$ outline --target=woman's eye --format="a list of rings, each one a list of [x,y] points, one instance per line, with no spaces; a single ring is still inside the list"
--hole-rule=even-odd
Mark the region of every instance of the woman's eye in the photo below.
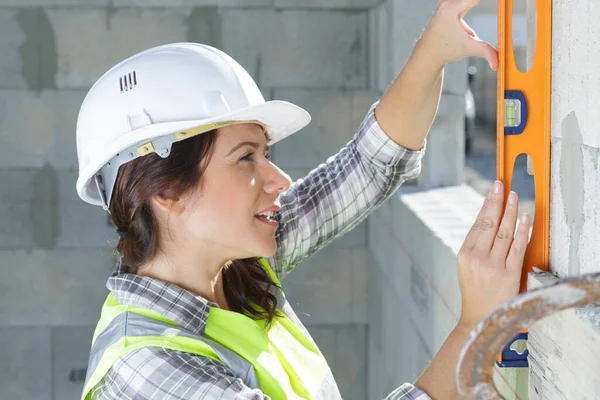
[[[253,159],[254,153],[252,152],[245,155],[240,158],[240,161],[253,161]]]

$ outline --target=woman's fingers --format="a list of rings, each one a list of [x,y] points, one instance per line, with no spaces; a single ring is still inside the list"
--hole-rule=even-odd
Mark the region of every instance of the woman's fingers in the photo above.
[[[516,221],[517,221],[518,209],[518,197],[516,193],[512,192],[509,195],[503,218],[496,235],[495,241],[491,252],[492,260],[494,260],[500,265],[505,265],[509,250],[514,238]]]
[[[479,232],[474,249],[476,251],[480,254],[488,255],[493,247],[500,222],[503,209],[503,186],[501,182],[496,181],[490,194],[486,211],[477,220],[473,228],[477,229]]]
[[[479,232],[478,228],[477,223],[485,214],[487,212],[487,208],[489,204],[490,198],[492,192],[490,192],[484,201],[484,203],[477,217],[476,222],[471,228],[468,233],[463,243],[462,249],[469,251],[475,246]]]
[[[521,217],[519,226],[513,242],[510,249],[506,262],[507,269],[514,271],[522,271],[523,263],[528,243],[530,226],[530,219],[528,214],[523,214]]]

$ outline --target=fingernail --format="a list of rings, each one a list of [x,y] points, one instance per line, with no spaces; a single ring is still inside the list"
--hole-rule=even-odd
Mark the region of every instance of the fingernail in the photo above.
[[[521,217],[521,223],[524,224],[528,224],[529,222],[529,215],[526,213],[524,213]]]
[[[501,186],[501,182],[499,181],[495,181],[493,188],[493,192],[496,194],[498,194],[500,192]]]
[[[508,204],[510,205],[514,205],[516,203],[516,199],[517,199],[516,193],[512,192],[510,192],[508,199]]]

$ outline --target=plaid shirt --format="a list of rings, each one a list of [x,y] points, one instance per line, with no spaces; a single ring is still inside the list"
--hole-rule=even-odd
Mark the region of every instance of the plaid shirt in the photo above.
[[[394,193],[402,182],[418,175],[424,150],[410,151],[396,144],[384,133],[375,119],[374,110],[377,103],[372,106],[354,138],[334,156],[292,185],[289,191],[281,195],[281,210],[276,216],[279,226],[276,236],[278,251],[268,261],[281,280],[303,260],[360,223],[371,212]],[[257,400],[269,398],[260,391],[249,388],[221,363],[205,357],[158,347],[148,347],[131,352],[117,361],[99,384],[92,390],[91,398],[95,400],[116,399],[186,399]],[[119,303],[140,306],[163,315],[186,329],[199,334],[203,334],[210,308],[216,305],[175,285],[147,277],[128,273],[124,265],[119,264],[107,282],[107,286]],[[425,400],[430,399],[425,393],[409,384],[405,384],[388,396],[388,400]],[[306,332],[296,315],[287,316]]]

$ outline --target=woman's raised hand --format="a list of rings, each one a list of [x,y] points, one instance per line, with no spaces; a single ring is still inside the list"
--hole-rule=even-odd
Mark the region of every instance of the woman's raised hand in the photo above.
[[[431,57],[442,65],[448,62],[457,61],[472,56],[476,56],[486,59],[493,70],[498,69],[498,53],[491,45],[480,40],[472,29],[467,25],[463,19],[470,9],[479,4],[482,0],[439,0],[437,8],[422,37],[421,41]]]

